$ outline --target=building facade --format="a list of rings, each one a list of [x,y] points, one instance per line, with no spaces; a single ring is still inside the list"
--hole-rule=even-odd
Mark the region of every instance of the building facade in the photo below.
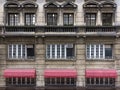
[[[105,89],[110,90],[120,90],[120,36],[120,0],[0,0],[0,62],[0,90],[62,90],[94,90],[92,89],[99,90]]]

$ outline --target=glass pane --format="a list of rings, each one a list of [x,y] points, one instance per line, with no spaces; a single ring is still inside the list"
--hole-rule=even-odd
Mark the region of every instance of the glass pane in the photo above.
[[[109,26],[112,25],[112,13],[103,13],[102,16],[102,21],[103,25]]]
[[[86,82],[89,86],[90,82],[90,78],[86,78]]]

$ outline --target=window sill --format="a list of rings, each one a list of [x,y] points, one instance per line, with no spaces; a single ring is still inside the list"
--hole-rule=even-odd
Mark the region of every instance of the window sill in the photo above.
[[[114,61],[114,59],[110,58],[112,59],[85,59],[88,61]]]
[[[8,58],[7,61],[34,61],[36,59],[32,58],[34,59],[26,59],[28,58],[24,59],[14,59],[10,58],[12,59]]]
[[[62,59],[52,59],[46,58],[46,61],[76,61],[76,58],[72,58]]]

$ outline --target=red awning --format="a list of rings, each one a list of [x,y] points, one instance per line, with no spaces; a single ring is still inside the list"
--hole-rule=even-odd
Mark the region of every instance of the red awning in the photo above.
[[[68,70],[58,69],[53,69],[55,70],[51,69],[53,70],[49,69],[47,70],[45,70],[44,74],[45,78],[50,78],[61,77],[65,77],[76,78],[77,76],[77,71],[76,70],[66,69]]]
[[[16,77],[28,77],[35,78],[36,74],[35,69],[6,69],[4,72],[4,76],[5,78]]]
[[[107,77],[112,78],[116,78],[117,77],[117,73],[116,70],[111,69],[113,70],[109,69],[90,69],[86,70],[86,77],[89,78],[99,77],[103,78]]]

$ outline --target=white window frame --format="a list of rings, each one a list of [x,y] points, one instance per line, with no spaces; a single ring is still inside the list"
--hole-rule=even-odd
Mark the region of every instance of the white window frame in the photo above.
[[[47,59],[68,59],[67,57],[67,53],[66,52],[67,52],[67,47],[68,45],[72,45],[74,50],[74,47],[73,44],[48,44],[46,45],[46,57]],[[60,45],[60,50],[59,50],[60,52],[59,53],[60,54],[58,58],[58,53],[57,53],[58,45]],[[53,45],[55,47],[54,53],[55,52],[55,55],[53,56],[53,50],[52,49],[53,48]],[[69,59],[73,59],[74,58],[74,56],[71,56],[71,58],[69,58]],[[49,50],[48,50],[48,46],[50,46]],[[64,46],[64,52],[62,46]],[[50,53],[50,56],[48,56],[48,53]],[[63,57],[63,55],[65,56]],[[50,51],[48,52],[48,51]]]
[[[63,84],[61,84],[61,80],[63,78],[60,78],[59,77],[60,80],[60,84],[57,84],[57,79],[59,78],[56,78],[55,77],[54,80],[55,84],[52,84],[52,79],[54,78],[49,78],[50,79],[50,83],[49,84],[45,83],[48,85],[59,85],[63,85]],[[67,79],[66,81],[67,78],[65,78],[64,77],[64,85],[70,85],[76,85],[76,83],[72,84],[71,80],[72,81],[71,79],[73,78],[68,78],[69,80],[70,82],[71,83],[67,84]],[[73,77],[74,81],[76,81],[75,77],[74,79]],[[46,79],[48,79],[47,77]],[[45,79],[45,81],[46,81],[46,80]]]
[[[90,79],[90,84],[85,83],[87,84],[85,85],[98,85],[102,86],[102,85],[105,86],[103,85],[107,86],[108,85],[108,86],[113,85],[115,84],[110,84],[110,79],[114,79],[112,78],[106,78],[108,79],[108,83],[109,84],[105,84],[105,78],[99,78],[98,77],[99,81],[99,84],[96,84],[96,80],[97,78],[88,78]],[[94,79],[94,84],[91,84],[91,79]],[[100,83],[100,79],[103,79],[103,83],[101,84]],[[86,79],[88,79],[87,77]]]
[[[87,44],[86,47],[86,59],[89,59],[87,60],[92,59],[106,59],[105,54],[105,46],[107,45],[101,44]],[[91,53],[92,49],[91,46],[93,45],[93,50],[94,48],[93,53],[93,58],[91,55],[92,51]],[[96,51],[97,52],[99,53],[99,56],[97,57]],[[96,46],[98,45],[98,52]],[[113,59],[111,58],[113,57],[109,58],[107,59]],[[88,52],[88,50],[89,50],[89,51]]]
[[[28,45],[25,45],[25,44],[10,44],[8,45],[8,59],[18,59],[19,60],[19,59],[28,59],[28,56],[27,56],[27,47]],[[18,46],[20,45],[20,49],[18,49]],[[15,47],[15,48],[16,51],[15,52],[13,52]],[[20,50],[20,56],[19,53],[18,53],[19,51],[18,50]],[[10,51],[10,46],[12,46]],[[23,53],[26,55],[24,56]],[[23,50],[26,52],[23,52]],[[10,56],[10,53],[11,53],[11,56]],[[15,53],[15,55],[13,55]],[[33,44],[30,44],[33,45]],[[10,52],[11,51],[11,52]],[[31,59],[32,59],[32,58]]]
[[[20,78],[21,82],[20,84],[18,84],[18,78],[15,78],[16,83],[14,84],[13,83],[13,78],[10,79],[12,79],[11,84],[8,85],[11,85],[35,85],[35,81],[34,84],[32,84],[32,78],[28,78],[30,79],[30,84],[27,84],[27,77],[25,77],[25,84],[22,83],[22,79],[24,77],[22,77]],[[6,78],[9,79],[11,78]],[[35,78],[33,79],[35,80]],[[6,83],[8,83],[7,81]]]

